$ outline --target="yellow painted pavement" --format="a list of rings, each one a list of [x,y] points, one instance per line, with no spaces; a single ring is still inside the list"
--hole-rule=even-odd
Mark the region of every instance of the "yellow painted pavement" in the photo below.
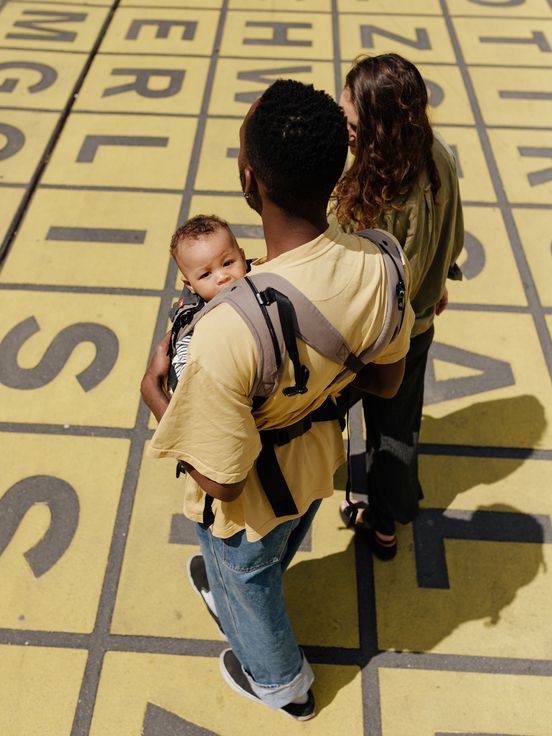
[[[552,196],[552,17],[547,0],[105,0],[7,1],[0,3],[0,454],[0,735],[5,736],[238,736],[252,733],[369,736],[550,736],[552,732],[551,544]],[[465,281],[449,284],[451,307],[438,319],[428,372],[420,467],[425,496],[419,524],[399,529],[399,554],[393,563],[375,562],[339,520],[337,511],[344,487],[342,472],[287,576],[286,592],[297,637],[315,664],[318,717],[306,724],[295,723],[233,694],[219,676],[217,657],[225,643],[187,582],[186,559],[197,550],[192,530],[181,515],[181,489],[172,462],[151,461],[143,453],[155,423],[139,402],[139,382],[152,347],[167,327],[167,311],[180,287],[167,247],[176,224],[193,213],[214,212],[229,220],[249,258],[264,253],[261,223],[241,197],[236,163],[239,125],[251,102],[278,76],[294,78],[338,94],[350,62],[358,53],[399,52],[418,64],[429,89],[431,121],[456,154],[465,209],[466,248],[460,259]]]

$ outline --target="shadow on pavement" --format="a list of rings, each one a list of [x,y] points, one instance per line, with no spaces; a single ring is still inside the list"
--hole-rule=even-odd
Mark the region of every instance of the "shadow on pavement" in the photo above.
[[[440,508],[422,509],[416,524],[399,528],[399,553],[393,562],[371,564],[366,550],[361,550],[365,572],[358,570],[357,577],[361,603],[359,615],[365,626],[374,626],[374,606],[377,611],[377,646],[371,652],[358,649],[347,653],[335,648],[335,664],[358,665],[327,669],[316,678],[317,701],[320,710],[333,701],[338,692],[358,675],[358,669],[381,651],[443,652],[443,642],[463,623],[484,620],[484,629],[469,630],[461,653],[451,649],[450,653],[477,656],[492,656],[492,647],[504,643],[503,656],[535,657],[535,653],[519,654],[511,621],[504,621],[503,612],[544,567],[543,544],[552,542],[549,517],[527,514],[510,504],[496,503],[478,506],[474,512],[446,510],[458,495],[480,484],[495,484],[519,468],[541,437],[546,426],[543,405],[533,396],[518,397],[478,403],[438,419],[425,417],[424,426],[431,425],[431,434],[448,443],[454,438],[453,428],[477,428],[486,423],[499,429],[518,418],[526,431],[523,451],[507,454],[507,460],[490,457],[483,461],[464,462],[461,473],[431,480],[432,486],[439,485]],[[350,558],[351,550],[347,550],[318,559],[300,561],[286,572],[286,589],[292,615],[309,616],[309,592],[316,581],[326,587],[328,602],[335,594],[334,582]],[[328,628],[322,635],[328,647],[332,647],[332,634],[339,623],[318,614],[313,616],[313,625]],[[335,488],[345,488],[345,472],[343,468],[336,474]],[[351,590],[348,605],[357,607],[357,590]],[[478,648],[478,639],[486,639],[490,649]],[[346,535],[352,533],[343,527],[336,513],[336,523]],[[520,505],[523,501],[523,488],[519,488]],[[412,525],[416,530],[412,542]]]

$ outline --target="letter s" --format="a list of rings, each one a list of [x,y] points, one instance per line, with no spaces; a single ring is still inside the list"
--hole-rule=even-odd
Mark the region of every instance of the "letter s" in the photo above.
[[[0,343],[0,382],[11,388],[26,390],[39,388],[51,382],[59,373],[78,344],[82,342],[92,342],[96,349],[96,354],[92,362],[82,371],[76,377],[84,391],[89,391],[98,385],[111,371],[118,357],[119,345],[115,332],[103,325],[89,322],[76,323],[66,327],[57,334],[36,366],[32,368],[21,368],[17,361],[18,353],[25,342],[41,329],[35,317],[29,317],[11,329]]]

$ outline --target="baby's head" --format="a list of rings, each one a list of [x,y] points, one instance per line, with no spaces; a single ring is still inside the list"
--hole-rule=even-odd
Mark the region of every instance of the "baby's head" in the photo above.
[[[227,286],[245,275],[247,270],[244,251],[239,246],[227,222],[216,216],[197,215],[186,222],[176,230],[171,240],[170,251],[182,275],[184,284],[207,302]]]

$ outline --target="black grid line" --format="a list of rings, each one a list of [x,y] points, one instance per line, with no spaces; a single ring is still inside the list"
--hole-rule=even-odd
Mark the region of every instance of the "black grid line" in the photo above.
[[[552,376],[552,343],[545,319],[543,309],[523,247],[507,196],[503,187],[501,177],[487,132],[475,90],[469,74],[469,68],[464,59],[460,44],[455,31],[453,21],[448,11],[448,6],[446,0],[440,0],[450,37],[470,102],[480,140],[500,211],[504,222],[525,294],[530,309],[545,361],[550,375]]]
[[[44,171],[70,114],[78,93],[82,86],[97,52],[111,22],[120,0],[114,0],[108,12],[97,37],[96,41],[70,94],[67,102],[53,131],[40,159],[23,198],[9,227],[4,240],[0,245],[0,267],[7,256],[12,243]],[[22,50],[18,47],[12,50]],[[107,10],[108,6],[102,6]]]
[[[109,631],[116,599],[117,585],[121,573],[127,536],[138,479],[138,475],[145,442],[150,433],[147,427],[149,420],[149,411],[142,403],[139,408],[135,428],[135,433],[131,441],[131,448],[116,521],[112,545],[100,600],[95,628],[95,632],[100,632],[100,645],[90,650],[72,730],[70,736],[85,736],[89,732],[104,654],[108,649],[106,636]],[[196,175],[207,114],[207,110],[217,61],[216,50],[220,44],[226,15],[227,0],[224,0],[220,13],[207,80],[205,85],[195,138],[178,220],[180,221],[187,216],[192,192],[192,183]],[[171,262],[168,266],[165,283],[166,294],[161,300],[156,327],[153,335],[152,348],[157,344],[165,332],[168,311],[173,299],[173,293],[176,275],[176,265]]]
[[[110,631],[145,442],[151,435],[148,410],[140,405],[133,428],[52,425],[8,422],[0,423],[0,431],[58,435],[92,436],[130,439],[130,451],[93,633],[89,635],[58,632],[0,629],[0,644],[10,644],[81,649],[89,652],[71,736],[85,736],[89,733],[104,655],[109,651],[217,657],[223,647],[221,642],[166,637],[114,635]],[[362,671],[363,724],[365,736],[380,736],[382,727],[378,674],[379,668],[419,669],[552,676],[552,662],[503,658],[385,652],[378,648],[376,609],[377,603],[371,556],[359,537],[355,542],[360,646],[358,650],[335,647],[304,647],[311,662],[360,667]],[[541,304],[512,214],[512,208],[551,209],[552,205],[513,204],[502,191],[499,172],[486,130],[526,128],[522,126],[485,126],[469,73],[469,67],[490,66],[503,69],[505,65],[466,65],[454,28],[454,20],[462,16],[449,14],[446,0],[441,0],[442,15],[415,13],[416,17],[444,17],[457,57],[457,63],[424,62],[424,64],[460,68],[476,124],[453,126],[477,129],[497,199],[493,203],[468,202],[464,205],[499,208],[506,226],[520,277],[524,285],[528,306],[477,304],[456,304],[449,307],[458,311],[480,311],[531,314],[548,367],[552,374],[552,351],[545,315],[552,312]],[[199,115],[162,114],[167,117],[190,117],[198,120],[187,177],[183,190],[147,188],[39,185],[49,155],[45,152],[6,238],[5,255],[36,189],[116,191],[177,194],[182,197],[178,220],[187,218],[193,195],[242,196],[238,191],[221,192],[195,189],[194,183],[198,172],[207,119],[238,119],[238,115],[220,116],[208,114],[218,59],[248,60],[255,57],[221,56],[218,51],[229,9],[227,0],[220,7],[213,53],[189,57],[211,59]],[[160,305],[151,345],[152,349],[165,331],[168,309],[175,296],[176,266],[171,262],[168,267],[163,289],[141,289],[31,284],[0,284],[0,290],[111,294],[159,297]],[[421,444],[421,454],[486,458],[552,460],[552,450],[455,445],[443,444]],[[332,0],[331,14],[334,49],[334,72],[335,92],[338,97],[342,81],[339,29],[339,16],[356,14],[339,11],[337,0]],[[75,88],[80,89],[119,3],[114,3]],[[99,111],[73,110],[71,98],[64,110],[47,149],[51,154],[69,114],[85,114]],[[296,60],[293,56],[262,58],[262,62]],[[105,52],[105,56],[125,56],[125,53]],[[325,62],[329,59],[308,59],[308,63]],[[172,8],[151,3],[151,9]],[[134,115],[158,116],[154,113],[127,113]],[[1,184],[22,189],[28,185]],[[55,53],[86,53],[56,50]],[[166,55],[143,53],[144,57]],[[0,0],[0,12],[7,1]],[[148,6],[135,6],[146,11]],[[28,108],[34,112],[47,111]]]

